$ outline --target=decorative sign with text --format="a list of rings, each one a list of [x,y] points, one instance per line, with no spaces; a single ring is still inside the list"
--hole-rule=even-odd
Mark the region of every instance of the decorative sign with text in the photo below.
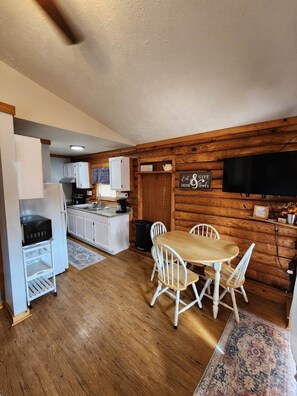
[[[195,171],[197,172],[180,173],[179,176],[179,188],[181,189],[202,190],[211,190],[211,172]]]

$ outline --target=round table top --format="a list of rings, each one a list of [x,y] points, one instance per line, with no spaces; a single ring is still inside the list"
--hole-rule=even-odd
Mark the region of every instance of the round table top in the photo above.
[[[188,233],[190,232],[178,231],[171,231],[160,235],[156,239],[157,243],[161,244],[165,244],[171,247],[181,256],[183,260],[194,264],[205,263],[223,262],[231,260],[239,254],[239,247],[233,242],[221,239],[216,239]]]

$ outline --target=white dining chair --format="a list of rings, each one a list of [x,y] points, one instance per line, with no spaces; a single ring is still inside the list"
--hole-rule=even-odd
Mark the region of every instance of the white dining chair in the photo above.
[[[157,298],[164,293],[167,293],[170,297],[175,299],[174,329],[176,329],[178,325],[178,319],[179,315],[197,303],[198,307],[202,309],[202,306],[195,283],[199,280],[199,275],[186,268],[186,264],[177,252],[169,246],[161,244],[155,244],[152,248],[153,257],[155,257],[158,269],[158,285],[150,304],[151,307],[153,307]],[[196,299],[187,304],[180,298],[180,292],[186,290],[189,285],[191,285]],[[180,309],[180,305],[184,306]],[[175,292],[174,295],[171,291]]]
[[[156,237],[162,234],[167,232],[166,226],[161,222],[159,221],[154,223],[153,223],[150,230],[150,235],[153,245],[155,245],[156,241]],[[157,269],[157,265],[155,260],[154,260],[154,264],[151,276],[151,281],[153,281],[155,273]],[[153,259],[155,258],[154,257],[152,253]]]
[[[217,230],[212,226],[208,224],[202,223],[194,226],[189,232],[192,234],[204,236],[209,238],[220,239],[220,236]],[[194,264],[197,266],[203,267],[206,265],[202,264]],[[206,280],[206,276],[201,275],[201,278]],[[210,293],[210,286],[209,286],[207,291],[209,295]],[[194,265],[190,263],[189,264],[191,265],[190,269],[193,269]]]
[[[220,236],[217,230],[212,226],[208,224],[200,223],[202,224],[195,225],[190,231],[190,233],[207,237],[212,238],[220,239]]]
[[[220,304],[234,311],[237,324],[240,321],[236,302],[235,291],[242,293],[245,300],[247,302],[246,292],[242,288],[245,281],[245,275],[251,256],[253,250],[255,246],[255,243],[252,243],[240,261],[238,265],[234,269],[226,263],[222,263],[222,267],[220,273],[220,285],[225,289],[219,297],[219,304]],[[200,295],[200,299],[203,299],[204,295],[212,299],[212,296],[205,294],[205,292],[208,287],[215,278],[215,270],[211,267],[206,267],[204,271],[207,278],[207,280],[202,291]],[[230,306],[222,301],[227,292],[231,294],[232,301],[233,307]],[[241,289],[240,291],[236,289]]]

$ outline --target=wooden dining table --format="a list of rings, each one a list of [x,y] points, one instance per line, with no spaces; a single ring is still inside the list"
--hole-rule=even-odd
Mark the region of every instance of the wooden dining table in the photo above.
[[[164,244],[171,247],[181,256],[183,260],[192,264],[200,264],[213,267],[215,271],[214,289],[213,298],[213,317],[217,318],[219,299],[219,294],[220,272],[222,263],[231,260],[237,256],[239,252],[238,246],[233,242],[221,239],[210,238],[181,231],[175,230],[177,231],[172,231],[159,235],[156,239],[157,244]]]

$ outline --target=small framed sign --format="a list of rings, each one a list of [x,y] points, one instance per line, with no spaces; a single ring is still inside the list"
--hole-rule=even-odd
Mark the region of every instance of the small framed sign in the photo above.
[[[268,219],[269,215],[269,207],[267,206],[254,205],[254,209],[253,216],[254,217],[261,219]]]
[[[180,189],[201,190],[211,190],[211,172],[199,171],[194,171],[196,172],[180,173],[179,176],[179,187]]]

